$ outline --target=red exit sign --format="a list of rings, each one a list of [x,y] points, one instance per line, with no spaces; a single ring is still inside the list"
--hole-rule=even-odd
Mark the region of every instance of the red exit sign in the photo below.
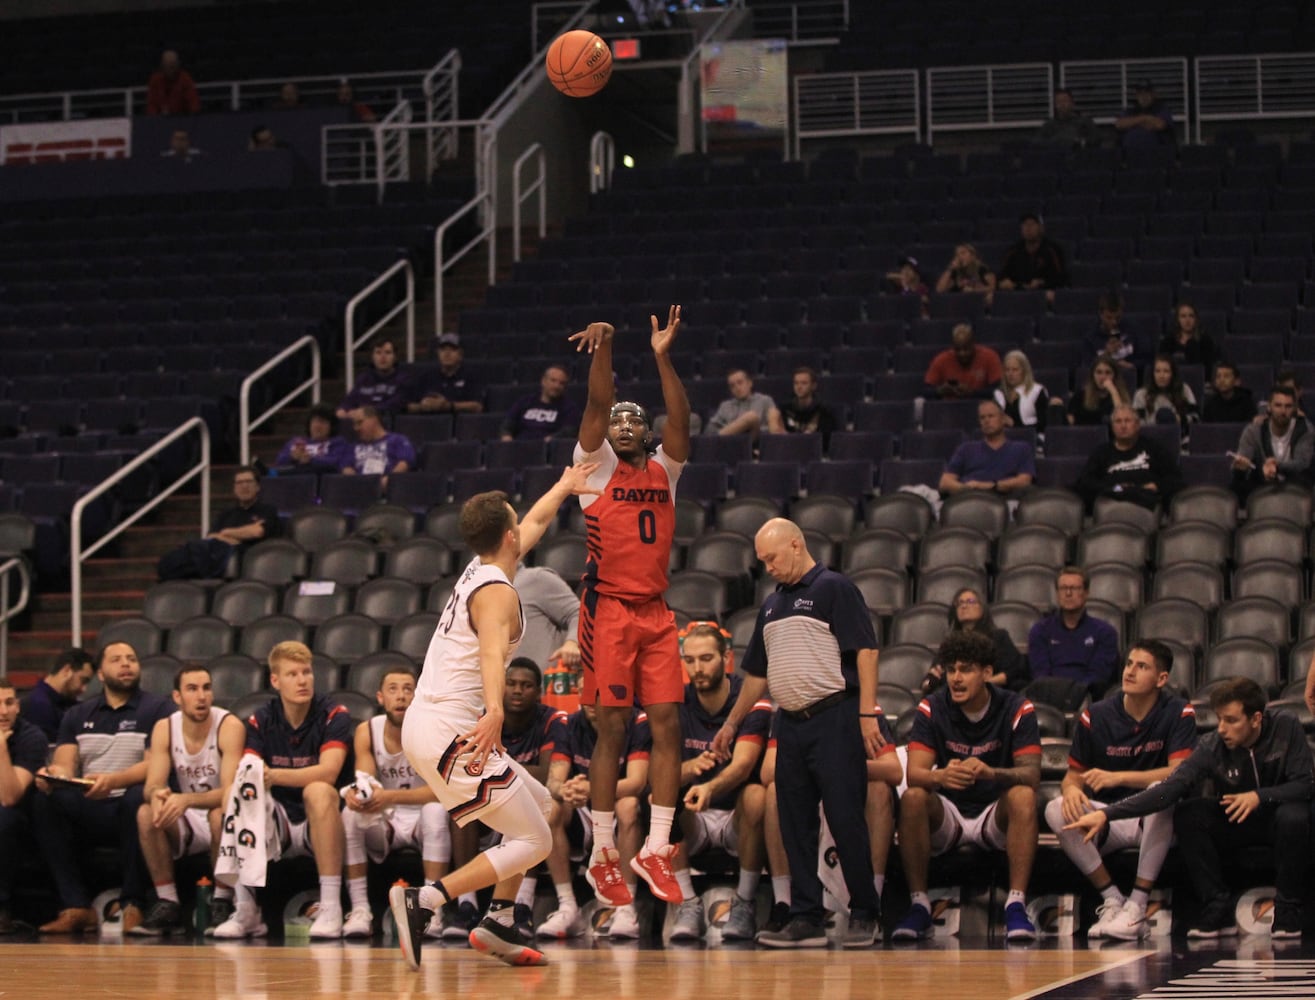
[[[617,61],[639,59],[641,54],[639,38],[627,38],[625,39],[613,39],[611,45],[613,57]]]

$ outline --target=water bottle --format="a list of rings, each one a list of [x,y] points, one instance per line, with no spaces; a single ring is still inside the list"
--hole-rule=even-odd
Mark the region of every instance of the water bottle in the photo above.
[[[203,936],[210,924],[211,904],[213,896],[213,884],[207,876],[201,876],[196,885],[195,907],[193,920],[194,926],[194,931],[197,936]]]

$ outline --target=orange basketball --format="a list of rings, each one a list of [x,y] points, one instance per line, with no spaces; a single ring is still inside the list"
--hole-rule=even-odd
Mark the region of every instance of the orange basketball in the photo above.
[[[595,94],[607,84],[612,70],[612,56],[607,43],[593,32],[577,29],[565,33],[554,40],[549,47],[545,60],[548,77],[553,86],[564,94],[573,97],[586,97]]]

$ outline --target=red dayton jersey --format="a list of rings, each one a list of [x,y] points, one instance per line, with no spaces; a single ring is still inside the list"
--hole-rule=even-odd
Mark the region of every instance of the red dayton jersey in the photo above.
[[[583,581],[602,595],[641,602],[662,596],[668,586],[668,566],[675,525],[675,486],[684,464],[668,458],[660,446],[641,469],[619,460],[606,440],[599,450],[586,456],[577,444],[576,459],[601,463],[588,482],[602,490],[601,495],[580,495],[586,523],[587,560]]]

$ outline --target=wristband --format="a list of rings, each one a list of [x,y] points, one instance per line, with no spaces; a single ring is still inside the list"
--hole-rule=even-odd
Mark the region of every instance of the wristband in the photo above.
[[[859,718],[872,718],[874,719],[879,717],[877,713],[859,713]]]

